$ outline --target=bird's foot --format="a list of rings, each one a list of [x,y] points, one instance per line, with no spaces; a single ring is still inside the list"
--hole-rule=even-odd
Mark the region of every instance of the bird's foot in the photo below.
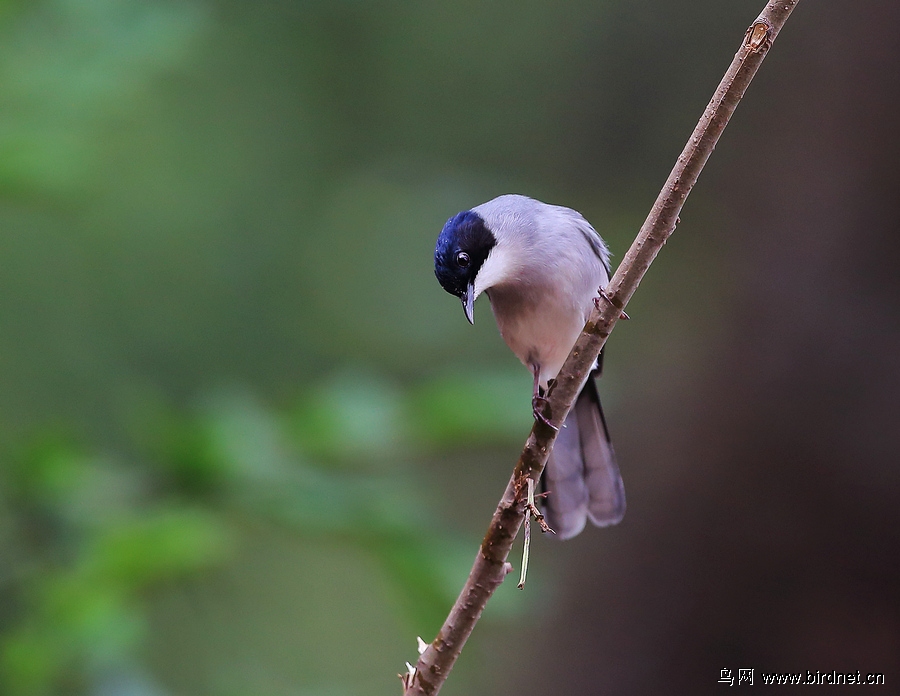
[[[535,394],[532,399],[533,415],[534,419],[542,423],[558,433],[559,427],[553,425],[543,413],[543,409],[547,404],[549,400],[544,396],[539,394]]]
[[[618,309],[611,299],[606,293],[603,287],[599,287],[598,292],[599,296],[593,298],[593,302],[597,310],[600,310],[601,300],[605,300],[614,307]],[[629,320],[630,316],[623,310],[620,310],[620,318],[624,320]]]

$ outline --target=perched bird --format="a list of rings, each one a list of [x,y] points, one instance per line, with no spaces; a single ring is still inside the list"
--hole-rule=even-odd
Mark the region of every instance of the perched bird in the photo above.
[[[541,413],[549,381],[555,378],[589,317],[595,298],[610,279],[609,252],[602,239],[580,213],[564,207],[549,205],[521,195],[504,195],[450,218],[439,235],[435,251],[435,275],[443,288],[460,299],[468,322],[473,323],[474,302],[483,292],[487,295],[503,340],[533,375],[533,410],[536,419],[546,421]],[[544,472],[543,487],[548,493],[543,506],[547,521],[564,540],[579,534],[588,519],[598,527],[619,523],[625,512],[624,488],[593,378],[600,372],[598,363],[587,379],[559,434]]]

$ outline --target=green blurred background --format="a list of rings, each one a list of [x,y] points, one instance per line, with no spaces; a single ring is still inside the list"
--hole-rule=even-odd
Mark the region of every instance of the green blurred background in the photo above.
[[[476,2],[9,0],[0,3],[0,694],[120,696],[347,696],[400,693],[396,673],[415,657],[415,636],[431,640],[461,584],[530,425],[530,377],[501,342],[486,305],[479,302],[474,330],[432,277],[433,242],[447,217],[504,192],[519,192],[582,210],[621,259],[762,0],[678,2]],[[900,259],[897,119],[900,6],[892,2],[805,2],[794,13],[688,202],[677,233],[658,259],[609,343],[601,388],[629,493],[629,512],[621,526],[566,542],[536,539],[528,588],[500,587],[443,694],[699,694],[718,687],[719,670],[883,672],[890,690],[900,677],[900,407]]]

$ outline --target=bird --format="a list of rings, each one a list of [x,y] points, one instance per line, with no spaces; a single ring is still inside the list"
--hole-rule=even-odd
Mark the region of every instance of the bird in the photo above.
[[[501,336],[518,359],[531,371],[533,379],[532,409],[535,419],[549,424],[542,413],[551,380],[557,376],[610,277],[610,253],[605,242],[581,214],[569,208],[548,204],[523,195],[505,194],[451,217],[440,232],[435,249],[435,275],[444,290],[460,299],[466,319],[474,325],[474,301],[482,294],[487,295]],[[560,429],[543,474],[543,514],[560,539],[569,539],[581,533],[588,520],[599,528],[619,523],[626,508],[624,487],[594,379],[601,372],[602,352]]]

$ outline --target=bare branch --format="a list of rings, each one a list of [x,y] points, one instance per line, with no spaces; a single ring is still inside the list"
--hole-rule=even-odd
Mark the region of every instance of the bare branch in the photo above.
[[[799,0],[771,0],[748,30],[736,55],[690,138],[636,238],[605,290],[606,302],[599,302],[556,379],[548,397],[549,425],[536,422],[530,434],[508,485],[494,514],[465,586],[436,638],[420,657],[414,670],[403,677],[405,696],[432,696],[438,693],[479,618],[487,601],[512,567],[506,560],[527,509],[522,503],[529,479],[536,481],[541,475],[556,436],[553,426],[561,426],[603,345],[652,262],[675,228],[680,211],[721,134],[777,35]]]

